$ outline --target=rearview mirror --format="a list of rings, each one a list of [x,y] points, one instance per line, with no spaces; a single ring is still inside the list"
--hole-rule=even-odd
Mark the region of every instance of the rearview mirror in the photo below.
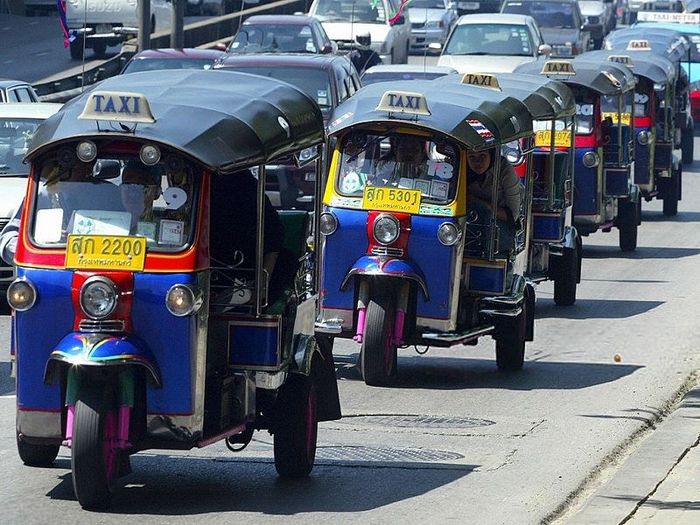
[[[93,172],[92,174],[93,178],[100,180],[105,180],[117,178],[120,174],[121,170],[121,165],[120,161],[112,159],[107,160],[101,159],[96,162],[93,168]]]
[[[315,146],[298,151],[294,153],[294,157],[296,166],[300,168],[314,161],[320,157],[320,151],[319,147]]]
[[[440,52],[442,49],[442,44],[438,42],[433,42],[428,44],[428,49],[435,52]]]

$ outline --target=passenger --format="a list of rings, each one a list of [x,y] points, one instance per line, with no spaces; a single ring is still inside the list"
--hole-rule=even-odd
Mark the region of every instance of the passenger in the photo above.
[[[157,168],[147,166],[137,160],[132,160],[127,163],[122,173],[122,182],[120,188],[122,204],[125,210],[131,213],[131,225],[132,231],[139,221],[153,221],[153,203],[161,195],[161,177]]]

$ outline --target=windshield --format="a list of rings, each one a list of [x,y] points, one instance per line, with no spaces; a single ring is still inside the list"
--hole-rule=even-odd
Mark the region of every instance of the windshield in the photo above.
[[[438,9],[445,10],[446,8],[444,0],[412,0],[410,3],[410,10],[419,9]]]
[[[686,38],[690,41],[690,62],[696,63],[700,63],[700,35],[696,34],[685,34]]]
[[[290,83],[304,92],[312,98],[319,106],[323,112],[328,112],[334,105],[329,76],[326,71],[307,68],[285,67],[249,67],[236,65],[236,69],[241,72],[270,77]]]
[[[375,2],[371,2],[367,0],[358,1],[354,0],[319,0],[314,15],[320,20],[326,22],[334,22],[349,21],[364,23],[385,23],[386,19],[386,15],[383,2],[379,1]]]
[[[339,175],[336,180],[337,190],[341,195],[360,197],[365,187],[395,187],[409,189],[420,189],[424,201],[438,203],[447,203],[454,199],[455,195],[459,170],[459,149],[451,142],[435,142],[411,135],[381,135],[358,133],[351,133],[342,141],[342,152]]]
[[[29,166],[22,163],[22,161],[29,147],[36,128],[43,121],[39,119],[0,119],[0,176],[15,175],[21,174],[25,175],[29,173]]]
[[[581,135],[591,134],[593,132],[594,120],[594,95],[587,90],[573,88],[576,102],[576,134]]]
[[[493,55],[516,56],[534,56],[533,44],[527,27],[522,25],[490,24],[462,24],[455,28],[447,44],[444,54],[455,55]]]
[[[440,72],[382,72],[378,73],[367,73],[362,76],[362,85],[364,86],[380,82],[403,80],[414,80],[418,79],[425,80],[432,80],[446,75],[446,73]]]
[[[193,166],[180,155],[169,155],[165,160],[153,166],[145,166],[137,158],[114,155],[100,158],[88,163],[81,162],[74,156],[75,146],[62,149],[54,156],[49,156],[37,164],[38,192],[33,196],[31,236],[35,244],[45,247],[65,246],[68,234],[134,236],[146,237],[148,249],[152,251],[179,251],[190,242],[194,214],[195,190]]]
[[[263,52],[284,53],[315,53],[319,52],[314,42],[311,27],[307,25],[273,24],[269,25],[244,25],[241,30],[237,33],[228,50],[229,53],[237,54]]]
[[[129,73],[147,71],[174,69],[210,69],[213,64],[213,59],[139,59],[130,62],[121,73]]]
[[[501,12],[506,13],[529,15],[533,17],[540,28],[577,28],[574,15],[574,11],[571,3],[547,2],[536,2],[508,2]]]

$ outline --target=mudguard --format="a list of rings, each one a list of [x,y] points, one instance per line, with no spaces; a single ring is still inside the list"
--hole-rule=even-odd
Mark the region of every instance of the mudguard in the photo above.
[[[320,356],[315,365],[320,369],[314,371],[318,394],[317,399],[317,417],[318,421],[336,420],[341,418],[339,395],[332,352],[332,339],[317,340],[314,336],[299,335],[295,337],[294,352],[294,359],[295,369],[291,372],[302,374],[307,376],[311,374],[312,361],[315,355]]]
[[[127,364],[131,364],[144,367],[148,372],[155,386],[159,388],[161,384],[161,378],[159,368],[154,357],[143,341],[133,335],[118,335],[95,333],[74,332],[65,336],[51,353],[45,369],[44,381],[50,384],[53,380],[53,369],[59,363],[66,363],[70,365],[89,366],[117,366]]]
[[[384,276],[401,278],[411,280],[418,284],[426,301],[429,301],[429,295],[424,275],[422,271],[414,265],[405,260],[375,256],[363,256],[356,260],[346,275],[340,287],[341,290],[345,291],[352,277],[359,275]]]

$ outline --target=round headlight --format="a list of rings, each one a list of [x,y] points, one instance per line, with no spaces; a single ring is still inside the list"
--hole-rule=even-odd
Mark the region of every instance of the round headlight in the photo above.
[[[332,234],[336,231],[338,224],[337,219],[333,213],[323,212],[319,218],[320,222],[319,227],[320,233],[327,236]]]
[[[25,311],[31,308],[35,304],[36,298],[36,291],[32,284],[28,281],[23,279],[17,279],[10,284],[7,291],[7,300],[9,305],[14,309],[18,311]]]
[[[96,158],[97,152],[97,148],[95,144],[91,141],[85,140],[87,141],[81,141],[76,148],[76,152],[79,159],[84,162],[90,162]]]
[[[439,227],[437,233],[438,239],[443,245],[447,246],[451,246],[455,244],[460,240],[461,236],[461,232],[458,227],[454,223],[448,222],[444,222]]]
[[[388,245],[396,241],[400,232],[400,226],[398,221],[393,215],[380,215],[375,221],[373,227],[373,233],[375,240],[381,244]]]
[[[592,151],[589,151],[584,154],[582,158],[583,165],[588,168],[596,167],[599,163],[599,157],[597,153]]]
[[[153,145],[145,145],[141,147],[139,156],[142,163],[148,166],[151,166],[156,164],[160,161],[161,155],[159,148]]]
[[[203,304],[203,293],[197,288],[182,284],[176,284],[170,288],[166,295],[166,307],[172,315],[179,317],[187,316],[197,312]]]
[[[637,138],[638,143],[643,146],[648,144],[650,139],[650,135],[648,131],[644,130],[638,133]]]
[[[118,291],[116,285],[110,279],[99,276],[88,278],[82,286],[80,292],[80,306],[85,314],[94,319],[102,319],[107,317],[113,313],[117,305],[117,301]]]

